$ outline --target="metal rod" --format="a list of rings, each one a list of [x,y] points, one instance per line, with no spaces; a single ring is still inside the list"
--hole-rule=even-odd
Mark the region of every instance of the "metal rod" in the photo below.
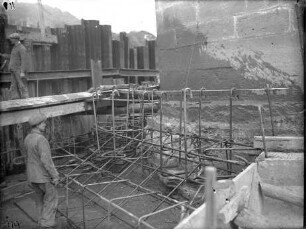
[[[142,141],[141,148],[140,157],[141,155],[141,169],[143,173],[143,149],[144,133],[144,125],[145,117],[144,106],[144,102],[145,94],[149,94],[148,93],[147,91],[144,91],[142,95],[142,110],[141,108],[142,112],[141,128],[141,134],[142,132],[141,137]]]
[[[146,188],[141,186],[144,183],[155,174],[159,167],[154,171],[156,172],[151,173],[146,179],[141,182],[141,184],[138,184],[138,185],[132,182],[130,182],[128,183],[134,186],[136,186],[135,190],[139,188],[149,192],[152,191]],[[109,174],[114,177],[119,178],[121,177],[116,176],[110,172],[109,171],[105,171],[104,169],[104,172]],[[93,167],[99,169],[98,167],[93,164],[92,165]],[[157,193],[158,196],[165,197],[161,194]],[[176,201],[172,199],[168,199],[170,200],[175,202]]]
[[[163,145],[162,132],[163,116],[163,95],[167,95],[166,96],[168,95],[164,93],[162,93],[160,97],[160,137],[159,135],[160,139],[159,138],[160,142],[160,150],[159,148],[160,156],[160,164],[161,174],[163,170]]]
[[[125,172],[137,161],[135,161],[129,166],[121,173],[118,175],[118,179],[122,179],[119,177],[124,174],[124,172]],[[107,185],[106,185],[103,189],[98,192],[98,194],[102,193],[104,189],[105,190],[109,185],[111,184]],[[96,197],[93,197],[93,198],[89,200],[86,204],[86,205],[94,199]],[[138,133],[137,137],[139,135]],[[103,168],[103,167],[104,166],[100,167]],[[140,157],[139,158],[140,160]]]
[[[199,154],[201,154],[201,131],[202,127],[201,124],[202,108],[202,101],[203,91],[207,90],[205,88],[201,88],[200,90],[199,101],[199,121],[198,119],[199,123],[198,125],[199,127],[198,133],[199,139],[198,144],[199,150]]]
[[[86,229],[86,223],[85,212],[84,197],[84,188],[86,187],[83,187],[82,190],[82,206],[83,220],[83,228]]]
[[[110,223],[111,219],[111,204],[115,201],[117,200],[128,199],[134,198],[146,195],[151,195],[157,192],[151,192],[149,193],[143,193],[135,195],[129,196],[131,195],[127,196],[119,197],[111,199],[108,205],[108,224],[110,228],[111,225]]]
[[[229,122],[230,126],[229,141],[230,142],[226,144],[227,149],[232,147],[231,143],[233,142],[233,101],[234,93],[236,89],[237,88],[231,88],[229,100],[230,102],[230,107]],[[227,159],[232,160],[232,150],[228,150],[230,151],[226,151]],[[232,171],[232,166],[231,164],[227,164],[229,171],[230,171],[229,174],[230,175]]]
[[[172,149],[171,148],[171,153],[173,153],[173,136],[171,132],[170,134],[170,145]]]
[[[181,91],[180,106],[180,115],[179,119],[180,117],[179,130],[179,150],[181,150],[182,146],[181,140],[182,132],[182,122],[183,114],[182,116],[183,112],[183,98],[184,100],[183,95],[184,97],[183,92],[184,91]],[[179,151],[179,165],[181,162],[181,151]]]
[[[258,106],[259,113],[260,119],[260,124],[261,128],[262,136],[263,145],[265,154],[265,158],[268,158],[268,154],[266,146],[265,135],[264,125],[263,120],[262,111],[262,107],[260,106]]]
[[[36,86],[36,90],[37,92],[36,97],[39,97],[39,80],[35,81],[37,82]]]
[[[271,123],[272,132],[272,136],[275,136],[274,122],[273,119],[272,104],[272,101],[270,93],[270,88],[268,84],[267,83],[267,87],[265,91],[266,92],[269,106],[270,117]]]
[[[130,195],[139,187],[144,188],[140,185],[142,185],[152,178],[155,173],[161,168],[157,167],[149,176],[138,185],[136,187],[133,191],[131,191],[129,195]],[[167,197],[171,195],[169,193],[168,196],[164,197],[163,201],[161,203],[158,207],[166,200],[168,200],[169,197]],[[124,202],[119,203],[124,205],[126,204],[125,200]],[[102,222],[104,219],[106,218],[102,219]],[[170,199],[173,201],[175,200]],[[156,207],[155,211],[157,209]]]
[[[153,89],[152,92],[152,119],[154,115],[154,92],[158,90],[157,89]]]
[[[127,106],[126,121],[125,119],[126,125],[126,130],[130,129],[129,128],[129,111],[130,97],[130,83],[129,86],[127,96]],[[126,145],[128,140],[126,139],[125,139],[126,141]],[[127,132],[126,135],[128,134]]]
[[[97,120],[97,116],[95,103],[94,94],[92,97],[93,104],[94,118],[95,122],[96,138],[97,142],[98,150],[100,150],[99,138],[98,129],[97,122],[98,124]]]
[[[206,180],[205,185],[206,205],[205,214],[204,229],[216,229],[217,227],[217,217],[216,200],[215,191],[214,187],[216,182],[216,168],[210,166],[205,168]]]
[[[186,181],[186,178],[183,178],[182,181],[178,182],[180,183],[176,185],[176,187],[171,190],[169,194],[168,192],[168,195],[157,205],[152,212],[154,212],[163,204],[167,197],[168,199],[170,195],[182,184]],[[199,165],[197,165],[187,176],[187,178],[197,169]],[[188,206],[187,207],[187,208],[192,209],[192,207]],[[145,220],[147,220],[146,218]]]
[[[186,128],[187,122],[187,92],[188,90],[190,94],[190,98],[193,98],[192,93],[190,88],[185,88],[184,90],[183,88],[184,96],[184,145],[185,161],[185,177],[187,181],[188,170],[187,165],[187,158],[188,154],[187,143]]]
[[[135,125],[135,96],[134,98],[135,93],[135,89],[133,86],[132,91],[132,106],[133,104],[132,111],[132,115],[133,113],[132,118],[132,124],[134,129]],[[134,132],[132,132],[132,136],[134,139]]]
[[[150,216],[161,213],[162,212],[166,211],[181,205],[185,204],[188,201],[183,201],[185,202],[181,202],[171,206],[165,208],[158,211],[153,212],[145,215],[141,216],[138,221],[138,228],[140,227],[140,223],[141,223],[144,221],[142,220]]]
[[[260,88],[258,89],[235,89],[238,91],[252,92],[259,91],[265,91],[265,88]],[[205,93],[214,92],[229,92],[232,90],[230,89],[225,89],[213,90],[207,89],[206,91],[205,89]],[[181,91],[175,90],[163,90],[165,91],[160,91],[158,92],[174,93],[178,93]],[[289,88],[270,88],[270,90],[289,90]],[[193,94],[194,92],[197,93],[201,91],[199,90],[192,90]]]
[[[68,215],[69,211],[69,176],[66,176],[66,215],[68,219],[69,215],[69,213]]]
[[[92,190],[87,187],[86,187],[79,182],[74,179],[72,180],[78,185],[85,189],[89,192],[96,196],[107,203],[109,203],[118,210],[122,211],[124,213],[134,219],[136,220],[140,219],[138,217],[124,209],[118,205],[110,202],[109,200],[102,196],[98,194]],[[142,222],[143,224],[149,228],[154,229],[156,229],[153,227],[149,224],[145,222]]]
[[[112,116],[113,132],[113,148],[115,156],[117,155],[116,148],[116,144],[115,129],[116,129],[115,124],[115,106],[114,102],[115,94],[119,95],[118,96],[120,95],[118,90],[113,90],[112,93]]]
[[[130,181],[126,179],[124,180],[116,180],[114,181],[100,182],[88,184],[85,184],[85,186],[91,186],[99,185],[103,184],[102,185],[104,184],[117,183]]]
[[[235,164],[240,165],[244,165],[244,162],[243,164],[239,162],[231,160],[227,160],[229,161],[220,158],[211,156],[203,155],[198,155],[197,153],[189,152],[188,153],[188,154],[193,156],[200,157],[217,161],[221,161]],[[145,144],[156,146],[160,147],[159,146],[161,145],[149,142],[142,142]],[[141,140],[135,139],[128,137],[128,138],[133,140],[136,141],[141,142]],[[163,148],[171,150],[171,147],[163,146]],[[176,149],[172,149],[179,152],[185,152],[182,150]],[[167,154],[162,153],[163,155],[167,155],[168,156]],[[194,162],[194,161],[187,159],[188,160]],[[175,157],[175,155],[172,156]],[[122,137],[124,137],[123,135]]]

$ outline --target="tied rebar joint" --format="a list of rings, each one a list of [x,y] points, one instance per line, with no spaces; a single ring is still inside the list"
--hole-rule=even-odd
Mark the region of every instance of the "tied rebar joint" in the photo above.
[[[231,98],[235,98],[239,99],[239,94],[236,88],[234,87],[232,88],[231,88],[230,92],[230,96]]]
[[[112,99],[116,98],[115,97],[115,95],[120,96],[120,94],[118,90],[117,89],[113,89],[112,92]]]
[[[190,98],[193,98],[192,90],[189,88],[184,88],[183,90],[182,88],[183,95],[184,93],[184,98],[186,98],[188,90],[190,94]]]
[[[151,96],[152,102],[154,97],[154,96],[158,90],[157,89],[153,89],[151,92],[151,94],[152,98]]]
[[[206,90],[206,88],[202,87],[200,90],[200,99],[204,98],[204,99],[207,97],[204,95],[205,93],[204,93]],[[204,96],[203,98],[203,94]]]

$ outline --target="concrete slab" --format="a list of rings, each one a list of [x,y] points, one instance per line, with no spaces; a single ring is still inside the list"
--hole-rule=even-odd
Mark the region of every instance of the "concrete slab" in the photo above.
[[[236,192],[239,191],[242,186],[245,185],[251,190],[251,194],[247,204],[242,212],[238,214],[235,224],[244,228],[301,228],[303,224],[303,208],[277,199],[273,199],[269,197],[264,197],[258,185],[262,182],[273,185],[280,186],[292,193],[297,193],[298,195],[302,195],[303,189],[304,173],[303,154],[299,153],[285,153],[273,152],[267,160],[261,153],[261,159],[257,163],[253,163],[235,178],[233,180]],[[205,217],[206,204],[205,203],[194,211],[190,216],[183,220],[180,224],[176,226],[176,229],[203,228]],[[289,138],[289,140],[296,140],[296,138]],[[288,138],[283,139],[288,140]]]
[[[282,153],[271,153],[271,157],[259,162],[258,165],[258,171],[261,181],[268,184],[280,186],[303,186],[304,182],[304,165],[303,154],[295,153],[286,154]]]

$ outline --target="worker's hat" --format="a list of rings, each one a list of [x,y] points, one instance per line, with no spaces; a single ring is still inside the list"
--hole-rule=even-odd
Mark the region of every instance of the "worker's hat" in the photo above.
[[[36,126],[43,122],[47,120],[47,117],[43,114],[40,113],[36,114],[32,116],[31,117],[29,120],[29,124],[32,126]]]
[[[20,40],[20,35],[17,33],[13,33],[9,35],[9,39],[16,39]]]

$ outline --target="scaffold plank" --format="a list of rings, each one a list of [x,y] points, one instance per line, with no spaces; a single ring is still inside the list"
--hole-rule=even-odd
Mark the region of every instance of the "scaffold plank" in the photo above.
[[[67,103],[71,103],[80,101],[84,101],[84,100],[89,98],[93,95],[92,94],[88,92],[82,92],[78,93],[73,93],[69,94],[55,95],[39,97],[35,97],[24,99],[13,100],[5,101],[0,102],[0,111],[1,113],[9,111],[21,110],[40,107],[44,106],[48,106],[58,104]]]
[[[8,112],[5,112],[1,113],[0,126],[6,126],[11,125],[28,122],[29,118],[35,114],[38,113],[43,113],[48,117],[53,117],[82,112],[86,111],[87,107],[86,103],[81,101],[81,102],[68,103],[64,104],[57,104],[50,106],[46,106],[34,107],[30,109],[17,110]]]

